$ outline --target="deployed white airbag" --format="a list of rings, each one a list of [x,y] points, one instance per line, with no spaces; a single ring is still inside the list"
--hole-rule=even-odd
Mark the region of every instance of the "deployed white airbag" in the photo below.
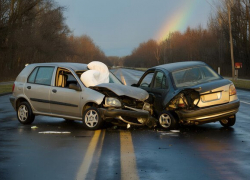
[[[95,86],[102,83],[109,83],[109,72],[108,67],[103,63],[98,61],[94,61],[90,63],[87,66],[89,70],[88,70],[81,75],[81,80],[86,87],[93,86]]]

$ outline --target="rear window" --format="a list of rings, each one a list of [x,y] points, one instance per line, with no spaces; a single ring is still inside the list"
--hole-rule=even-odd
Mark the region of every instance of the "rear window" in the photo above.
[[[35,82],[35,78],[38,70],[38,67],[36,67],[30,75],[28,79],[28,83],[34,83]]]
[[[209,67],[207,66],[200,66],[198,67],[194,67],[176,71],[171,73],[173,77],[175,84],[175,86],[178,88],[192,86],[203,83],[209,82],[215,80],[221,79],[221,77],[214,71]]]
[[[54,70],[54,67],[36,67],[32,72],[28,78],[28,83],[32,83],[46,85],[51,85],[51,81]]]

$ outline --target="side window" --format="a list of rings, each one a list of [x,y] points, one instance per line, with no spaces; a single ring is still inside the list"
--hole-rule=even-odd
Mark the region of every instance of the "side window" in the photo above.
[[[36,67],[32,72],[29,77],[28,79],[28,83],[34,83],[35,82],[35,78],[38,70],[38,67]]]
[[[51,81],[54,69],[54,67],[39,67],[39,69],[36,76],[35,82],[36,84],[51,85]]]
[[[163,72],[157,72],[156,77],[155,75],[154,83],[153,87],[156,88],[161,89],[165,89],[169,88],[167,86],[166,80],[166,77]]]
[[[70,84],[74,84],[78,86],[79,88],[80,84],[79,86],[78,82],[71,72],[69,70],[62,68],[58,68],[56,75],[55,84],[55,86],[59,87],[68,88]]]
[[[141,82],[140,85],[140,87],[149,87],[152,81],[152,80],[154,73],[153,71],[152,73],[148,73]]]

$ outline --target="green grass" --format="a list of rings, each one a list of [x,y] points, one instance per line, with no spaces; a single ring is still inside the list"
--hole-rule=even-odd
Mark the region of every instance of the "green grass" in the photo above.
[[[149,68],[135,68],[136,70],[145,71]]]
[[[12,92],[12,86],[14,85],[10,84],[8,85],[0,85],[0,94],[5,93]]]
[[[250,81],[248,80],[249,81],[245,80],[231,80],[234,84],[236,88],[249,89],[250,91]]]

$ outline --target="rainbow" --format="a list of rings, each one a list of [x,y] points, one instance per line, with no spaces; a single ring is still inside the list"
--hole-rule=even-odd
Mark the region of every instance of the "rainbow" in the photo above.
[[[160,42],[161,41],[166,40],[164,39],[168,38],[170,32],[173,32],[178,30],[182,30],[186,28],[188,24],[187,24],[194,11],[197,6],[197,5],[200,0],[185,0],[185,3],[183,2],[179,9],[174,13],[173,14],[172,16],[168,17],[163,25],[157,33],[155,37],[156,40]]]

